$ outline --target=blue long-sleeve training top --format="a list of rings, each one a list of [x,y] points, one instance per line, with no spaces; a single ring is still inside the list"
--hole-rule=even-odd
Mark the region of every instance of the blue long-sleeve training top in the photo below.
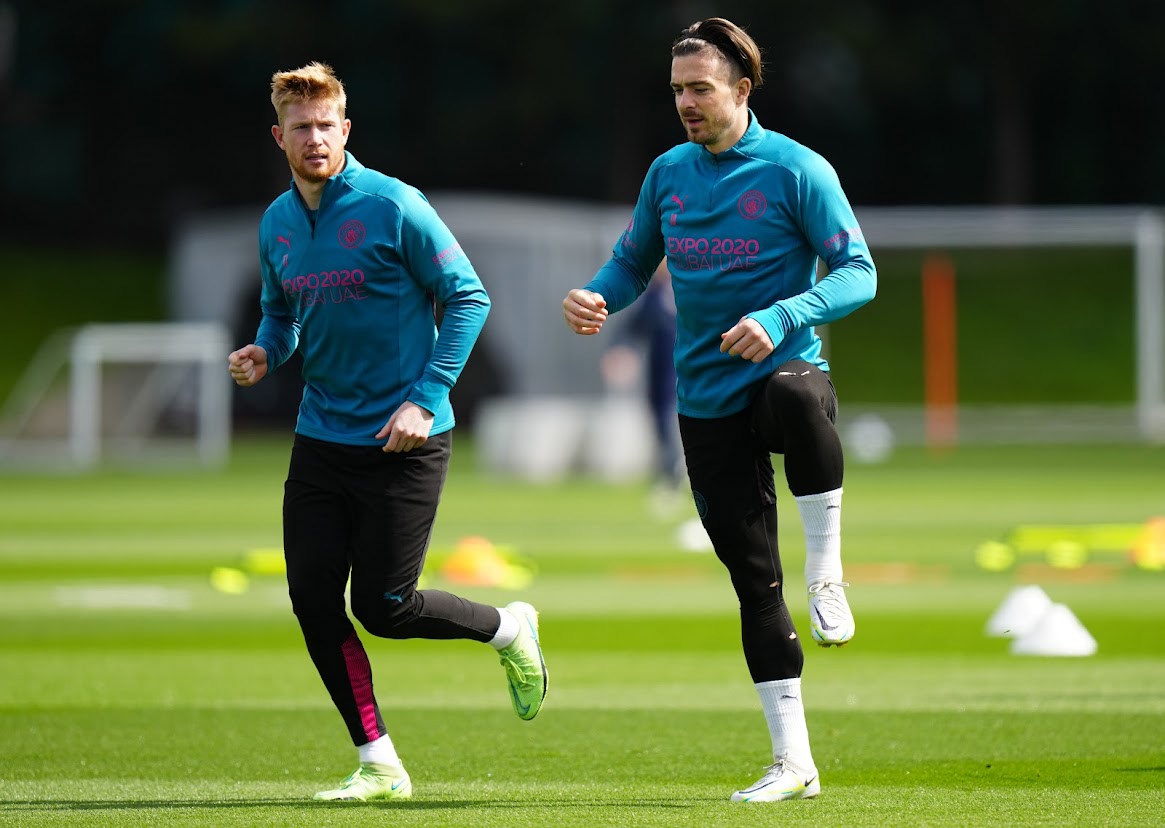
[[[294,185],[270,204],[259,225],[262,318],[254,341],[268,353],[269,371],[284,363],[297,347],[302,352],[304,388],[295,432],[318,439],[350,445],[379,445],[376,434],[406,399],[434,413],[432,435],[455,426],[449,395],[489,314],[490,300],[476,272],[450,231],[418,189],[361,165],[349,152],[343,171],[327,180],[317,212],[309,211]],[[435,300],[445,308],[438,336]]]
[[[802,359],[828,371],[814,327],[839,319],[874,298],[877,272],[858,223],[832,166],[818,154],[784,135],[762,128],[750,110],[747,130],[735,146],[716,155],[695,142],[678,145],[656,159],[646,174],[630,223],[616,244],[612,256],[585,288],[603,295],[609,312],[616,312],[633,302],[645,289],[660,260],[666,256],[677,306],[677,330],[674,354],[679,413],[696,418],[724,417],[747,408],[762,381],[789,359]],[[772,356],[756,364],[720,351],[721,336],[747,315],[761,324],[776,346]],[[829,274],[816,281],[817,260],[824,262]]]

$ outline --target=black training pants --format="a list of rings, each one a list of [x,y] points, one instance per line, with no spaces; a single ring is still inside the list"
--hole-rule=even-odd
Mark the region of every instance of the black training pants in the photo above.
[[[357,746],[386,733],[374,695],[369,661],[345,608],[345,587],[351,579],[351,614],[372,634],[386,638],[471,639],[487,643],[500,625],[497,609],[438,590],[417,590],[450,456],[452,435],[445,431],[409,453],[384,453],[379,446],[348,446],[296,436],[292,451],[283,506],[284,544],[290,598],[311,658]]]
[[[828,375],[811,364],[797,360],[782,364],[760,388],[749,409],[724,418],[704,419],[680,416],[680,431],[696,508],[717,555],[728,570],[740,604],[743,649],[753,681],[757,683],[801,676],[804,656],[783,596],[783,570],[778,549],[776,495],[771,453],[784,454],[786,482],[795,496],[831,491],[842,486],[843,464],[840,440],[834,427],[838,402]]]

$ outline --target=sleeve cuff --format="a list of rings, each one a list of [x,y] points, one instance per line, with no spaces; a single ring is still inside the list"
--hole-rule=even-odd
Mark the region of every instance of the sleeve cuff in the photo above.
[[[760,323],[772,341],[774,348],[779,347],[780,344],[793,329],[792,321],[786,311],[778,305],[776,305],[763,311],[760,311],[747,315]]]
[[[426,409],[431,413],[436,414],[448,397],[451,388],[439,380],[425,374],[413,387],[408,396],[409,401]]]

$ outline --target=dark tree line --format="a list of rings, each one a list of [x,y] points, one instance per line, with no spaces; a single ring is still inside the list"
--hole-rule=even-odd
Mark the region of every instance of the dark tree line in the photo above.
[[[325,4],[288,0],[56,0],[46,3],[0,1],[0,120],[6,140],[0,163],[5,238],[162,246],[172,219],[190,209],[266,202],[287,180],[286,168],[269,135],[268,81],[272,72],[316,59],[332,63],[347,84],[354,127],[349,147],[365,162],[427,190],[464,188],[631,202],[650,159],[682,138],[668,86],[669,44],[683,25],[719,13],[746,26],[766,51],[768,82],[752,99],[760,121],[819,150],[836,165],[855,204],[1158,203],[1165,199],[1165,120],[1160,79],[1165,73],[1165,4],[1143,0],[838,0],[825,4],[670,0],[537,3],[514,0],[351,0]]]

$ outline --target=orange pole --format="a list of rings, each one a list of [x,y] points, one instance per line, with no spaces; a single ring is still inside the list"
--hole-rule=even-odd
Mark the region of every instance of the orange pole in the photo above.
[[[958,441],[956,315],[955,268],[949,255],[936,253],[926,257],[922,269],[922,281],[924,357],[925,422],[927,446],[939,450],[953,447]]]

